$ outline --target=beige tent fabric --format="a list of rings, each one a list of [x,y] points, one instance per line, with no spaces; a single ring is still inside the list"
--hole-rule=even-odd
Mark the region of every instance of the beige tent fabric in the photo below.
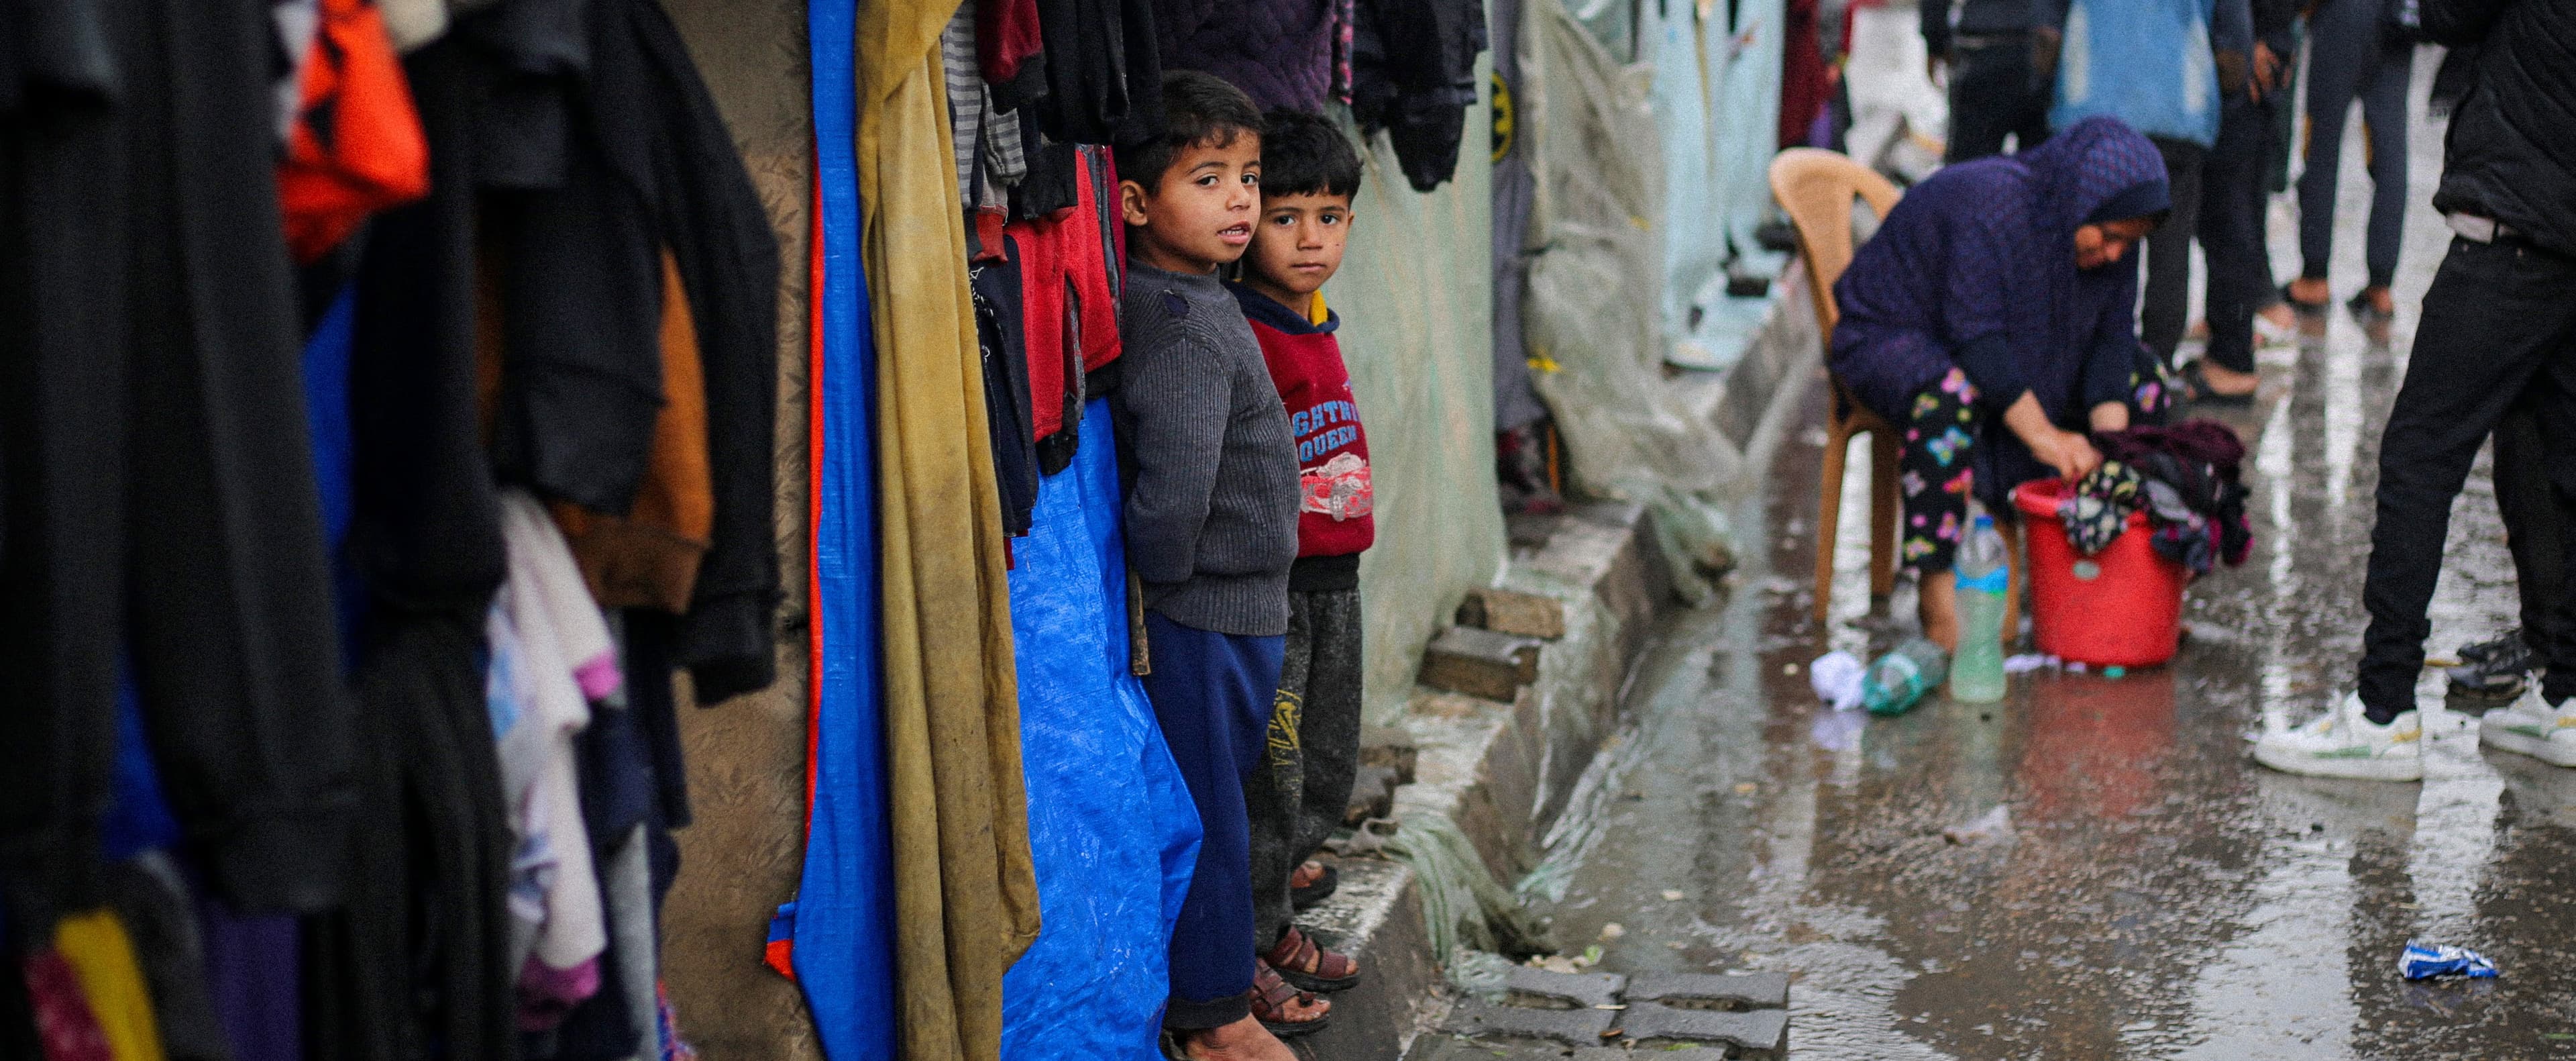
[[[967,258],[937,39],[957,0],[888,0],[860,5],[856,47],[861,92],[857,152],[865,223],[864,248],[877,343],[884,675],[897,924],[896,959],[903,1056],[909,1061],[998,1061],[1003,975],[1039,931],[1039,909],[1028,837],[1002,529],[966,269]]]

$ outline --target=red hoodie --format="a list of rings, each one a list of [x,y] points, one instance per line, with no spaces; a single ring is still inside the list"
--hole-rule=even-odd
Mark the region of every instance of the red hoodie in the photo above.
[[[1334,335],[1339,319],[1330,315],[1319,325],[1272,299],[1241,285],[1230,285],[1251,324],[1271,376],[1289,415],[1300,471],[1299,557],[1304,558],[1358,554],[1374,542],[1373,493],[1367,446],[1348,375]]]

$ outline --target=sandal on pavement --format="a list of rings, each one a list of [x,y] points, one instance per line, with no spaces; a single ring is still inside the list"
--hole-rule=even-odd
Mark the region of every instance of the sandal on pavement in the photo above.
[[[2193,361],[2178,372],[2184,385],[2187,402],[2204,405],[2246,407],[2254,404],[2257,391],[2250,391],[2240,394],[2226,394],[2214,390],[2207,378],[2203,365],[2198,361]]]
[[[1291,880],[1291,895],[1292,907],[1295,911],[1302,912],[1320,903],[1334,894],[1338,885],[1338,870],[1334,867],[1311,859],[1300,865]],[[1298,878],[1306,878],[1307,883],[1299,884]]]
[[[1295,926],[1287,927],[1271,950],[1260,956],[1264,967],[1274,970],[1280,977],[1306,991],[1324,993],[1338,992],[1356,986],[1360,978],[1360,970],[1356,962],[1344,955],[1321,947]]]
[[[1330,1018],[1330,1002],[1319,1000],[1312,992],[1302,991],[1294,987],[1265,962],[1256,962],[1255,982],[1250,995],[1250,1011],[1272,1035],[1283,1040],[1311,1034],[1328,1026]],[[1288,1007],[1292,1004],[1320,1005],[1314,1016],[1302,1019],[1288,1017]]]

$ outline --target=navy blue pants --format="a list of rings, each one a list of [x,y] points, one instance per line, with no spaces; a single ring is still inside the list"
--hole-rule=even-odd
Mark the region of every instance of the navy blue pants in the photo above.
[[[1165,1025],[1180,1029],[1218,1028],[1247,1016],[1257,951],[1250,870],[1250,842],[1244,783],[1248,773],[1265,763],[1263,751],[1283,661],[1283,638],[1230,635],[1190,628],[1149,610],[1145,618],[1152,672],[1142,679],[1163,734],[1194,801],[1204,832],[1196,868],[1177,921],[1169,951],[1171,995]]]
[[[2304,278],[2325,279],[2331,254],[2342,140],[2351,105],[2359,99],[2369,140],[2368,168],[2373,194],[2366,235],[2367,282],[2374,287],[2390,285],[2397,267],[2408,184],[2407,100],[2414,46],[2384,37],[2379,0],[2323,0],[2311,15],[2307,95],[2308,131],[2305,171],[2299,182],[2300,230]]]

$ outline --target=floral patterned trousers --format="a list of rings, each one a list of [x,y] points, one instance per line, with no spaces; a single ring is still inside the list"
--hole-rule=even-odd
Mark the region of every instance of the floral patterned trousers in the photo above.
[[[1933,387],[1916,395],[1902,427],[1904,432],[1898,463],[1902,513],[1901,558],[1904,564],[1922,574],[1950,570],[1967,521],[1967,505],[1973,489],[1972,460],[1981,418],[1976,406],[1977,392],[1962,369],[1953,368]]]

